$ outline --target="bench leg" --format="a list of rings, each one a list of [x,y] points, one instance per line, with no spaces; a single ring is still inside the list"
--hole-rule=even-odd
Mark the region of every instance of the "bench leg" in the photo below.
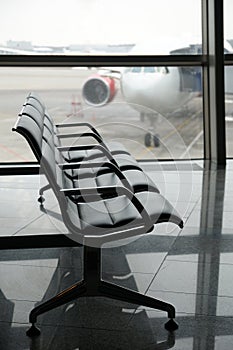
[[[40,331],[35,325],[38,316],[48,311],[72,301],[78,297],[89,296],[101,296],[126,302],[144,306],[167,312],[169,320],[165,325],[166,329],[171,332],[177,329],[178,325],[175,321],[175,309],[173,305],[151,297],[141,294],[140,293],[102,280],[101,277],[101,249],[92,247],[84,246],[84,277],[83,281],[77,283],[57,295],[49,300],[34,308],[30,313],[29,320],[32,324],[31,328],[27,331],[27,335],[31,337],[39,335]]]
[[[54,297],[41,304],[36,307],[30,312],[29,321],[31,323],[32,323],[31,327],[27,330],[26,334],[30,337],[37,336],[40,334],[40,330],[35,325],[38,316],[57,307],[61,306],[78,298],[78,297],[85,296],[87,292],[86,284],[83,280],[66,289],[58,294]]]
[[[137,292],[105,281],[101,281],[98,290],[101,296],[126,302],[131,303],[148,307],[167,312],[170,320],[165,324],[165,328],[170,331],[174,331],[174,330],[178,329],[178,324],[174,321],[175,315],[175,310],[174,306],[170,304],[154,298],[141,294]]]

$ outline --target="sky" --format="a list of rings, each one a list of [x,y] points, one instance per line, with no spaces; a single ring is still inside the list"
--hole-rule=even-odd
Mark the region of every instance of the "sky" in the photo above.
[[[5,44],[8,40],[29,41],[36,45],[60,45],[64,46],[72,44],[117,44],[140,43],[150,42],[159,38],[177,37],[184,38],[201,38],[201,0],[145,0],[141,1],[129,0],[44,0],[37,1],[28,0],[9,0],[1,2],[0,21],[0,44]],[[233,38],[233,27],[231,18],[226,18],[225,23],[228,38]],[[225,0],[226,6],[226,13],[229,15],[233,13],[233,0]]]

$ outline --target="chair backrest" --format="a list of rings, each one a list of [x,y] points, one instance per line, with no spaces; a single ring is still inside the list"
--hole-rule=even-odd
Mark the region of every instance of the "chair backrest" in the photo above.
[[[63,217],[67,221],[71,221],[76,228],[81,230],[81,226],[78,214],[78,206],[69,198],[60,193],[60,188],[73,188],[73,182],[68,170],[66,174],[57,164],[62,163],[63,159],[55,144],[58,142],[56,134],[54,132],[54,125],[51,117],[46,112],[42,104],[41,104],[33,97],[29,95],[20,113],[15,126],[12,130],[17,132],[23,136],[27,141],[41,167],[41,172],[45,175],[55,194],[59,202]]]
[[[30,116],[26,115],[20,115],[15,125],[12,130],[17,132],[23,136],[24,136],[32,150],[38,162],[39,163],[40,163],[42,155],[42,133],[41,129],[38,125]]]
[[[26,104],[32,106],[39,111],[41,115],[43,115],[45,125],[47,125],[47,127],[53,129],[54,127],[54,123],[53,119],[48,113],[44,104],[38,95],[33,92],[30,92],[26,100]]]
[[[61,176],[58,176],[59,169],[56,165],[61,162],[60,154],[54,144],[54,137],[58,138],[54,134],[53,125],[50,119],[46,117],[45,110],[41,104],[40,104],[33,98],[29,96],[26,102],[21,111],[13,131],[16,131],[25,137],[31,148],[37,160],[40,165],[43,172],[50,179],[51,185],[55,186],[57,191],[57,184],[60,183],[61,185]],[[32,103],[36,101],[37,107]],[[33,102],[28,104],[28,101]]]
[[[41,114],[44,114],[45,110],[45,106],[44,104],[39,97],[35,94],[31,92],[31,94],[30,92],[28,96],[27,96],[25,104],[27,104],[31,105],[37,109]]]

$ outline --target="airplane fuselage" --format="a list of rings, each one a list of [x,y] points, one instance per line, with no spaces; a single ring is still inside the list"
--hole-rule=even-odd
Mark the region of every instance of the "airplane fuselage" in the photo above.
[[[120,84],[121,82],[121,90],[125,100],[128,103],[134,108],[140,112],[147,113],[154,113],[165,114],[173,112],[181,107],[198,93],[189,87],[187,87],[183,84],[181,71],[176,67],[134,67],[122,73]]]

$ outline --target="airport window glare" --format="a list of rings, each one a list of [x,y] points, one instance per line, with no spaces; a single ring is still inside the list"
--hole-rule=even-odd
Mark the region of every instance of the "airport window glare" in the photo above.
[[[233,141],[232,136],[233,128],[232,130],[233,122],[233,66],[227,65],[225,68],[225,110],[226,132],[226,151],[227,157],[233,157]],[[224,53],[228,56],[232,55],[233,51],[232,47],[233,43],[233,27],[232,23],[233,3],[231,0],[224,0],[224,39],[225,44]]]
[[[225,51],[226,54],[232,54],[233,36],[232,14],[233,12],[233,4],[232,0],[224,0],[224,36],[225,42],[227,46],[224,51]]]
[[[43,25],[43,32],[35,16],[31,16],[33,23],[29,23],[31,29],[29,33],[21,33],[19,29],[26,27],[19,22],[25,17],[22,13],[26,4],[29,12],[32,6],[29,1],[24,0],[18,5],[9,0],[2,8],[3,20],[1,24],[4,30],[0,31],[0,41],[4,54],[0,55],[1,67],[13,71],[18,67],[25,67],[25,75],[21,81],[21,90],[29,91],[34,90],[34,85],[27,89],[24,85],[28,72],[30,77],[32,67],[42,67],[42,71],[58,71],[60,66],[65,70],[74,72],[77,65],[80,71],[88,72],[84,66],[89,68],[107,66],[124,66],[130,75],[133,67],[139,66],[145,74],[145,66],[151,67],[170,78],[171,74],[171,68],[177,68],[179,79],[175,81],[175,86],[179,86],[179,95],[191,94],[195,95],[196,99],[203,102],[204,113],[201,106],[201,113],[204,118],[204,146],[200,136],[196,135],[199,140],[200,152],[207,159],[217,159],[222,150],[221,162],[225,155],[224,149],[225,141],[225,136],[215,130],[216,125],[221,125],[221,130],[226,130],[219,121],[223,121],[223,108],[217,108],[217,100],[223,106],[221,69],[216,73],[216,66],[222,67],[221,57],[222,39],[222,2],[208,0],[198,1],[194,0],[162,1],[152,1],[149,6],[142,6],[150,9],[150,14],[145,14],[146,24],[137,20],[137,26],[139,33],[133,30],[134,21],[129,30],[124,30],[124,39],[128,39],[127,35],[132,32],[138,40],[124,43],[124,52],[119,52],[119,36],[113,35],[112,28],[116,28],[119,35],[124,27],[124,16],[137,19],[137,12],[132,13],[132,8],[138,9],[140,16],[144,15],[144,11],[129,0],[121,4],[120,0],[116,5],[119,11],[124,6],[124,11],[120,13],[122,21],[121,26],[117,17],[117,26],[113,25],[115,16],[111,17],[111,30],[106,30],[106,22],[104,22],[104,35],[100,36],[98,32],[102,30],[100,16],[95,27],[95,20],[87,21],[88,27],[83,32],[74,30],[75,22],[82,26],[82,21],[72,21],[72,14],[76,11],[66,13],[65,6],[74,5],[74,1],[68,0],[65,4],[56,2],[56,14],[52,2],[46,3],[46,13],[43,22],[51,24],[51,17],[54,29],[53,33]],[[114,86],[119,88],[114,94],[110,90],[105,78],[112,78],[106,75],[104,79],[99,79],[94,80],[97,94],[90,93],[93,81],[88,85],[86,90],[93,99],[90,109],[97,104],[102,107],[97,109],[107,108],[113,104],[121,93],[125,99],[125,91],[121,90],[121,83],[117,79]],[[71,25],[77,39],[77,32],[86,50],[81,52],[74,41],[68,48],[68,53],[62,49],[67,47],[63,34],[71,41],[70,29]],[[229,38],[233,37],[231,30],[231,22],[230,17],[224,24],[225,33],[224,52],[232,52]],[[158,148],[157,135],[152,132],[150,137],[144,137],[142,144],[146,144],[147,150],[154,145]],[[95,6],[100,7],[103,15],[104,0],[100,4],[97,0],[92,2],[87,11],[89,20],[95,12]],[[225,17],[231,14],[231,0],[224,0]],[[60,74],[57,80],[56,88],[50,90],[50,81],[47,85],[52,95],[58,92],[61,79]],[[36,11],[39,19],[43,1],[33,6],[33,15]],[[64,17],[70,19],[65,31],[61,31],[61,21]],[[101,48],[95,42],[96,37],[104,38],[107,44]],[[232,54],[225,55],[225,62],[229,67],[233,62]],[[144,122],[152,119],[147,117],[148,113],[141,112],[139,121]],[[208,52],[213,52],[217,60],[209,60]],[[70,86],[69,92],[76,91],[71,95],[76,97],[77,88]],[[60,45],[51,38],[54,32],[59,39]],[[9,92],[9,83],[7,77],[7,82],[2,91]],[[155,13],[159,15],[160,22],[155,20]],[[152,129],[154,122],[148,124],[148,129]],[[6,54],[6,47],[14,50]],[[81,100],[87,103],[82,92]],[[39,27],[40,40],[36,34]],[[108,33],[111,38],[111,45],[108,39]],[[18,83],[17,78],[11,87]],[[149,19],[153,13],[153,22]],[[70,104],[76,106],[76,100]],[[151,108],[148,102],[145,108]],[[151,11],[156,5],[156,12]],[[127,13],[127,5],[131,9]],[[186,102],[182,108],[186,110]],[[83,6],[89,6],[83,1]],[[76,1],[77,6],[82,2]],[[144,76],[153,74],[148,72]],[[162,108],[158,108],[160,115]],[[128,104],[129,109],[134,109]],[[216,33],[220,33],[215,39]],[[90,47],[92,41],[94,46]],[[169,13],[167,10],[169,4]],[[7,38],[2,36],[6,34]]]
[[[114,54],[168,54],[172,51],[186,48],[185,52],[191,54],[198,54],[196,44],[201,45],[201,22],[201,0],[178,0],[174,1],[168,0],[144,0],[143,3],[132,0],[119,0],[115,2],[111,1],[111,15],[108,16],[109,0],[84,1],[80,0],[52,1],[41,0],[37,3],[26,0],[22,0],[18,2],[14,0],[10,0],[1,3],[0,38],[0,54],[22,54],[51,55]],[[25,20],[25,8],[28,14]]]
[[[233,140],[232,136],[233,132],[233,83],[233,66],[226,66],[225,69],[225,111],[226,131],[226,149],[227,157],[233,157]]]
[[[203,158],[203,121],[201,79],[201,73],[199,67],[168,67],[169,74],[164,74],[161,66],[154,70],[152,66],[146,68],[154,73],[145,73],[145,67],[133,73],[131,69],[124,73],[124,67],[114,67],[114,73],[109,69],[65,68],[13,68],[0,68],[0,84],[2,100],[1,115],[1,145],[0,162],[19,162],[36,161],[24,139],[19,135],[11,131],[28,93],[33,90],[42,98],[49,113],[55,122],[88,122],[96,126],[106,140],[120,140],[137,159],[180,159]],[[67,140],[67,144],[83,144],[83,139]],[[115,78],[117,71],[122,76],[120,80]],[[84,127],[81,131],[88,131]],[[110,77],[112,72],[114,78]]]

